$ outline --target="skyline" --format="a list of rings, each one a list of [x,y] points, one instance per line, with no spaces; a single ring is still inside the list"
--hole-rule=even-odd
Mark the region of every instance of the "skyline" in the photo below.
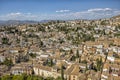
[[[50,0],[25,0],[10,0],[12,1],[6,0],[1,0],[0,5],[0,20],[34,20],[38,21],[43,20],[62,20],[85,19],[94,19],[107,18],[118,15],[120,14],[120,7],[119,5],[120,1],[118,0],[83,0],[79,1],[75,0]]]

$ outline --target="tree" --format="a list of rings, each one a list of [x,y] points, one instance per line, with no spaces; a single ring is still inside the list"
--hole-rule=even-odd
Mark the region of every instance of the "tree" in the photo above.
[[[43,41],[40,40],[39,43],[39,47],[42,47],[44,45]]]
[[[47,59],[45,63],[45,65],[52,67],[54,65],[53,60],[54,59]]]
[[[76,58],[79,58],[79,50],[77,50],[76,53]]]
[[[109,69],[109,75],[112,71],[111,67],[110,66]]]
[[[14,75],[12,78],[12,80],[17,80],[19,75]]]
[[[44,77],[31,75],[21,74],[23,75],[6,75],[1,77],[0,80],[54,80],[54,78],[50,77],[49,77],[45,79],[42,78]]]
[[[33,53],[28,54],[33,58],[35,58],[37,55]]]
[[[62,78],[60,77],[58,77],[54,80],[62,80]]]
[[[29,53],[27,53],[24,57],[24,62],[30,61],[29,60]]]
[[[85,72],[88,70],[87,63],[86,64]]]
[[[75,61],[76,59],[77,58],[73,55],[71,58],[71,61]]]
[[[9,60],[8,61],[7,57],[3,63],[4,65],[11,66],[13,65],[13,63],[11,59]]]
[[[96,60],[97,64],[97,71],[100,71],[102,67],[103,62],[102,64],[102,58],[101,58]]]
[[[61,67],[61,76],[62,80],[64,80],[64,73],[63,64]]]
[[[81,63],[87,64],[87,62],[88,61],[85,60],[81,61]]]
[[[79,63],[81,63],[81,55],[79,58]]]
[[[46,80],[54,80],[54,78],[52,77],[47,77]]]
[[[32,80],[33,79],[32,76],[28,76],[27,79],[28,80]]]
[[[52,67],[53,65],[53,61],[54,60],[50,59],[49,66]]]
[[[2,76],[0,80],[12,80],[12,78],[8,75],[4,75],[6,76]]]
[[[73,54],[72,48],[70,51],[70,54]]]
[[[102,25],[106,25],[106,20],[103,20],[103,22],[102,20],[100,24]]]
[[[3,37],[2,40],[2,44],[8,44],[9,40],[7,37]]]

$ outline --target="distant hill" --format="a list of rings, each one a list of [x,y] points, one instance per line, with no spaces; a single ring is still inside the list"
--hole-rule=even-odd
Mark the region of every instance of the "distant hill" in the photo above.
[[[0,26],[3,25],[5,26],[8,25],[6,26],[10,25],[14,25],[27,24],[31,24],[44,23],[52,21],[56,21],[58,20],[43,20],[39,21],[27,20],[8,20],[6,21],[0,20]],[[116,15],[118,16],[114,16],[108,19],[115,20],[117,22],[119,22],[120,20],[120,15]],[[60,20],[58,21],[63,21],[64,20]],[[80,20],[81,20],[81,19],[80,18]]]
[[[58,21],[58,20],[44,20],[38,21],[26,20],[8,20],[6,21],[0,20],[0,26],[3,25],[3,26],[14,25],[27,24],[32,24],[45,23],[53,21]],[[63,21],[64,20],[60,20],[59,21]]]
[[[26,24],[34,24],[38,23],[38,21],[34,21],[26,20],[20,21],[22,20],[12,20],[4,21],[0,20],[0,25],[13,25]]]
[[[111,18],[110,19],[116,23],[120,23],[120,15],[116,15],[118,16],[115,16]]]
[[[109,19],[120,21],[120,15],[116,15],[118,16],[114,16],[111,18]]]
[[[120,15],[116,15],[118,16],[114,16],[111,18],[120,18]]]

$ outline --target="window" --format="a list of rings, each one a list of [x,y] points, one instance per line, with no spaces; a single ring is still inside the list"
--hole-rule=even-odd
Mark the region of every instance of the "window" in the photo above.
[[[75,78],[75,76],[72,77]]]

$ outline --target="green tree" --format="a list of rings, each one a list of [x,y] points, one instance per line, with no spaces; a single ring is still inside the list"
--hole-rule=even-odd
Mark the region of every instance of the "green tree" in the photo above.
[[[53,65],[53,61],[54,60],[50,59],[49,66],[52,67]]]
[[[4,65],[11,66],[13,65],[13,63],[11,59],[9,60],[8,61],[7,57],[3,63]]]
[[[97,71],[100,71],[102,67],[103,62],[102,64],[102,58],[101,58],[96,60],[97,64]]]
[[[87,63],[86,64],[85,72],[88,70]]]
[[[13,80],[17,80],[19,76],[20,75],[14,75],[12,79]]]
[[[29,75],[27,78],[27,80],[32,80],[33,79],[32,76]]]
[[[2,44],[8,44],[9,40],[7,37],[3,37],[2,40]]]
[[[52,77],[47,77],[46,80],[54,80],[54,78]]]
[[[79,58],[79,50],[77,50],[76,53],[76,58]]]
[[[12,78],[8,75],[4,75],[6,76],[2,76],[1,79],[2,80],[12,80]]]
[[[70,53],[71,54],[73,54],[73,50],[71,48]]]
[[[28,54],[33,58],[35,58],[37,55],[33,53]]]
[[[61,67],[61,76],[62,80],[64,80],[64,73],[63,64]]]
[[[60,77],[58,77],[54,80],[62,80],[62,78]]]
[[[71,61],[75,61],[76,60],[76,56],[73,55],[71,58]]]
[[[81,55],[79,58],[79,63],[81,63]]]

